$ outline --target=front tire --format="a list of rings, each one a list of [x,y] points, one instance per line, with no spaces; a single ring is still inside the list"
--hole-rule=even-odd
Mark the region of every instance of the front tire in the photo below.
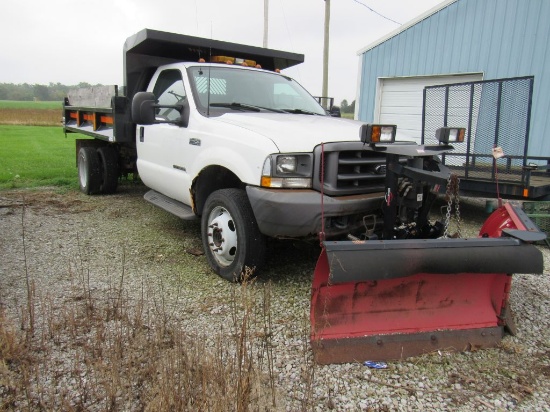
[[[95,147],[83,147],[79,149],[78,160],[78,168],[79,184],[81,192],[90,195],[100,192],[101,179],[100,164],[98,153]]]
[[[260,232],[251,207],[245,192],[239,189],[223,189],[214,192],[208,197],[203,210],[201,225],[201,230],[203,245],[209,265],[221,277],[232,282],[242,281],[249,274],[248,270],[252,270],[256,275],[263,264],[265,257],[265,238]]]

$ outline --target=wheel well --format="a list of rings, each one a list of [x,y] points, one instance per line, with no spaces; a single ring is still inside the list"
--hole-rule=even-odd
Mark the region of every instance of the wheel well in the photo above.
[[[201,215],[206,200],[210,194],[217,190],[228,188],[244,188],[245,186],[235,174],[226,168],[219,166],[209,166],[201,171],[198,176],[194,179],[191,189],[191,196],[193,197],[194,207],[197,214]]]

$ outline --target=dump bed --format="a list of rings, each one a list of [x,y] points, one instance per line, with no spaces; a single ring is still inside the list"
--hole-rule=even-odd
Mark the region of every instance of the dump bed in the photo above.
[[[72,89],[64,100],[64,133],[76,132],[110,142],[126,142],[133,141],[134,136],[133,125],[131,121],[128,99],[123,96],[118,96],[118,86],[96,86],[87,88]]]

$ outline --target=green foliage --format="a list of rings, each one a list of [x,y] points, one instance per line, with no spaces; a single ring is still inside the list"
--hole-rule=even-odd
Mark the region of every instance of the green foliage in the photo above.
[[[62,100],[56,101],[18,101],[4,100],[0,100],[0,110],[5,109],[41,109],[39,110],[48,109],[61,109],[62,105]]]
[[[0,100],[31,101],[63,101],[69,90],[74,88],[91,87],[89,83],[82,82],[77,85],[71,86],[63,85],[60,83],[50,83],[46,85],[35,84],[33,85],[25,83],[24,84],[0,83]]]
[[[340,108],[340,109],[342,113],[351,113],[353,114],[355,110],[355,100],[350,104],[347,103],[349,102],[345,99],[341,101]]]
[[[75,164],[75,146],[74,139],[66,138],[61,127],[11,126],[0,125],[0,172],[0,189],[27,187],[50,186],[78,188],[77,171]]]

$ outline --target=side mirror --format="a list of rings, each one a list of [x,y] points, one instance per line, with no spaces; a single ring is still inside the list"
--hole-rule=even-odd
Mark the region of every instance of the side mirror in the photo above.
[[[153,93],[147,92],[139,92],[134,95],[132,102],[132,107],[131,111],[132,117],[133,122],[140,124],[147,125],[151,125],[155,123],[155,119],[156,99]]]

